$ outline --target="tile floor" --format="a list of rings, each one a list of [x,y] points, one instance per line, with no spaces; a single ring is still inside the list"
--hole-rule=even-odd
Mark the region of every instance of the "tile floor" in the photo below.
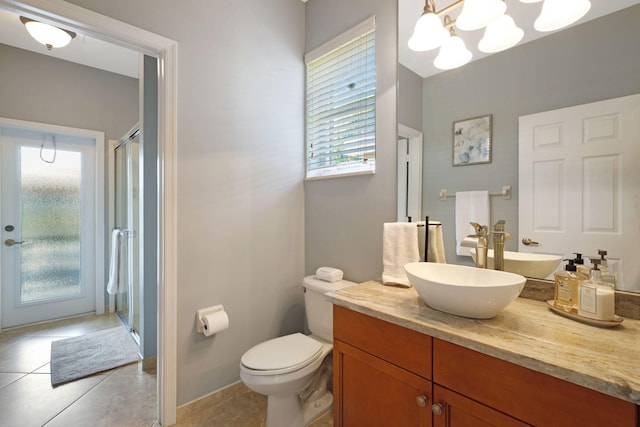
[[[125,427],[152,426],[156,419],[156,372],[147,373],[142,371],[142,362],[131,364],[53,388],[51,387],[49,366],[51,342],[121,325],[119,318],[114,315],[95,316],[90,315],[2,331],[0,335],[0,425],[4,427],[51,427],[120,426]]]
[[[56,387],[51,387],[49,366],[51,341],[72,337],[121,325],[119,318],[114,315],[89,315],[3,331],[0,335],[0,427],[84,427],[91,426],[128,427],[151,426],[155,423],[157,411],[156,379],[155,372],[143,372],[141,362],[132,364]],[[206,427],[264,427],[266,416],[266,397],[250,391],[241,384],[236,389],[242,390],[227,397],[223,396],[213,404],[192,405],[178,421],[177,427]],[[333,426],[332,417],[329,412],[313,423],[311,427],[329,427]]]

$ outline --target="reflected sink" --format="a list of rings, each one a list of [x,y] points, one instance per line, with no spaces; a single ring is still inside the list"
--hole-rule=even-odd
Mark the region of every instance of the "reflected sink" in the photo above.
[[[560,263],[562,257],[554,255],[541,254],[522,252],[516,252],[504,251],[504,271],[515,273],[527,277],[543,279],[553,273]],[[487,269],[494,269],[494,257],[493,250],[489,248],[487,259]],[[475,248],[471,248],[471,255],[474,261],[476,260],[476,253]]]
[[[469,318],[486,319],[493,317],[518,297],[523,288],[526,281],[525,277],[514,273],[450,264],[415,262],[404,265],[404,267],[410,282],[416,289],[421,298],[432,308],[448,313]]]

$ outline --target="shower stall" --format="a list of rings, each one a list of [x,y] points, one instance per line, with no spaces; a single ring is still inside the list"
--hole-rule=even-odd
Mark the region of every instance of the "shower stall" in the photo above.
[[[121,234],[120,263],[121,291],[115,295],[115,308],[116,312],[138,341],[140,337],[141,303],[141,281],[142,263],[140,239],[140,207],[139,194],[140,172],[140,128],[136,126],[123,137],[115,148],[114,159],[114,198],[113,202],[114,216],[114,229],[118,229]]]

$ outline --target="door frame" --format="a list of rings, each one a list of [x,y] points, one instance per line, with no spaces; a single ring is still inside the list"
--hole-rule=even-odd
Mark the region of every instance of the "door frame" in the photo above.
[[[105,230],[104,197],[99,197],[105,193],[104,165],[105,136],[103,132],[34,122],[0,117],[0,128],[13,128],[63,134],[89,138],[95,140],[95,165],[94,165],[96,177],[95,186],[95,226],[94,231],[95,235],[94,239],[95,243],[95,260],[103,260],[105,255],[104,248]],[[105,305],[104,292],[104,282],[105,268],[104,263],[95,262],[95,307],[96,315],[104,314]]]
[[[176,158],[177,134],[177,42],[159,35],[81,7],[61,0],[0,0],[0,7],[19,13],[23,16],[68,28],[73,28],[93,37],[128,47],[157,58],[159,62],[158,85],[158,264],[158,366],[157,370],[158,392],[158,420],[161,425],[176,424],[177,314],[177,181]]]

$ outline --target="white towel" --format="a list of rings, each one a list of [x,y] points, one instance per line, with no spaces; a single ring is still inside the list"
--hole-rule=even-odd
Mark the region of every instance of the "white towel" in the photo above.
[[[479,224],[488,226],[490,222],[490,212],[489,191],[469,191],[467,192],[456,192],[455,218],[456,228],[456,254],[463,256],[470,256],[470,248],[460,246],[463,239],[468,235],[475,234],[475,230],[470,224],[470,222],[475,222]]]
[[[411,262],[416,262],[420,260],[418,240],[418,228],[416,223],[384,223],[383,234],[383,271],[382,280],[384,285],[397,285],[407,287],[411,286],[404,270],[404,265]]]
[[[115,229],[112,232],[109,276],[109,280],[107,286],[107,292],[110,294],[115,294],[121,292],[120,286],[121,282],[120,267],[120,258],[122,235],[121,230]]]
[[[442,263],[446,263],[442,226],[440,221],[429,221],[429,235],[428,262]],[[425,227],[419,227],[419,249],[420,261],[424,261],[425,233]],[[425,225],[425,221],[421,221],[416,223],[417,224]]]

